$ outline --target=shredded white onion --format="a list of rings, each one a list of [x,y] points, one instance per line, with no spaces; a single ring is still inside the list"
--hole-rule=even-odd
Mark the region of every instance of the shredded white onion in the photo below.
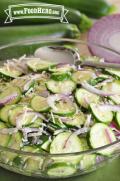
[[[28,80],[26,84],[25,84],[23,89],[25,90],[23,91],[27,91],[29,89],[32,82],[32,80]]]
[[[74,133],[77,135],[83,134],[88,132],[90,128],[86,127],[82,127],[84,128],[81,128],[75,131]]]
[[[27,114],[30,113],[31,114],[32,109],[31,109],[26,106],[25,106],[23,111],[21,111],[21,112],[16,118],[16,125],[17,129],[21,129],[23,124],[25,121]]]
[[[38,131],[40,132],[30,133],[29,132],[28,137],[34,137],[41,136],[42,135],[42,131]]]
[[[84,125],[84,127],[89,127],[91,123],[92,119],[90,118],[92,117],[90,113],[88,116],[87,114],[87,118],[86,121]]]
[[[52,95],[47,98],[47,102],[48,104],[52,109],[57,111],[57,107],[55,106],[55,102],[60,100],[60,98],[59,94],[54,94],[56,95]]]
[[[7,69],[9,72],[11,68],[19,71],[22,73],[26,73],[27,75],[28,71],[28,68],[25,61],[24,62],[25,58],[26,55],[24,55],[18,59],[7,60],[6,64],[5,62],[4,65]]]

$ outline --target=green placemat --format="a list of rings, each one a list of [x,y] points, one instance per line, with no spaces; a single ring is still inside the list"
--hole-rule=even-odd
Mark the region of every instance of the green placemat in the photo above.
[[[116,159],[95,171],[89,174],[85,175],[72,178],[66,179],[62,179],[63,180],[66,181],[97,181],[95,180],[100,181],[120,181],[120,158],[119,158],[117,159]],[[28,177],[17,174],[7,171],[4,169],[0,168],[0,181],[39,181],[37,180],[42,181],[48,181],[48,179],[44,179]],[[58,180],[56,181],[61,181],[61,180],[61,179],[56,179]]]

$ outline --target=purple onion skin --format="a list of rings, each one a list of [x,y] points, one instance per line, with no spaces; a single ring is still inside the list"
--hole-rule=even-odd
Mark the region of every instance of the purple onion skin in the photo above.
[[[114,35],[118,33],[120,33],[120,14],[113,14],[115,15],[110,15],[102,18],[96,22],[90,30],[88,34],[88,47],[91,54],[105,59],[106,62],[113,63],[119,63],[120,65],[120,52],[118,53],[116,53],[120,50],[116,50],[113,46],[113,44],[114,43],[110,42],[110,38]],[[94,43],[111,49],[111,50],[106,49],[98,46],[96,45],[94,45]],[[117,41],[119,41],[118,39]],[[111,51],[112,50],[114,51]]]

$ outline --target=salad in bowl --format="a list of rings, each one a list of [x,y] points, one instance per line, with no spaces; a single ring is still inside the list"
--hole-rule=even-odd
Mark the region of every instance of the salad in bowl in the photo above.
[[[94,170],[102,164],[119,155],[120,151],[120,76],[119,65],[113,68],[101,58],[89,55],[80,55],[81,53],[73,45],[65,46],[64,40],[60,40],[60,44],[58,45],[58,41],[52,41],[50,45],[28,44],[21,43],[16,45],[12,45],[7,47],[1,48],[1,53],[5,60],[1,62],[0,73],[0,165],[5,168],[15,172],[31,176],[37,176],[49,178],[63,178],[87,173]],[[24,46],[28,48],[23,50],[26,55],[20,56],[23,51],[19,52],[19,48]],[[17,56],[13,57],[14,49],[16,50]],[[76,45],[81,42],[76,41]]]

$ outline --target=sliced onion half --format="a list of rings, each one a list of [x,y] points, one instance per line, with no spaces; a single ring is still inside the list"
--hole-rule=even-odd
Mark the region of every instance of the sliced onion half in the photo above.
[[[88,37],[88,44],[89,49],[93,55],[95,55],[105,59],[105,61],[110,62],[116,63],[120,63],[120,14],[116,14],[108,16],[102,18],[95,23],[89,32]],[[93,43],[106,47],[115,51],[115,52],[108,50],[104,48],[102,48],[98,46],[93,45],[92,43]]]

